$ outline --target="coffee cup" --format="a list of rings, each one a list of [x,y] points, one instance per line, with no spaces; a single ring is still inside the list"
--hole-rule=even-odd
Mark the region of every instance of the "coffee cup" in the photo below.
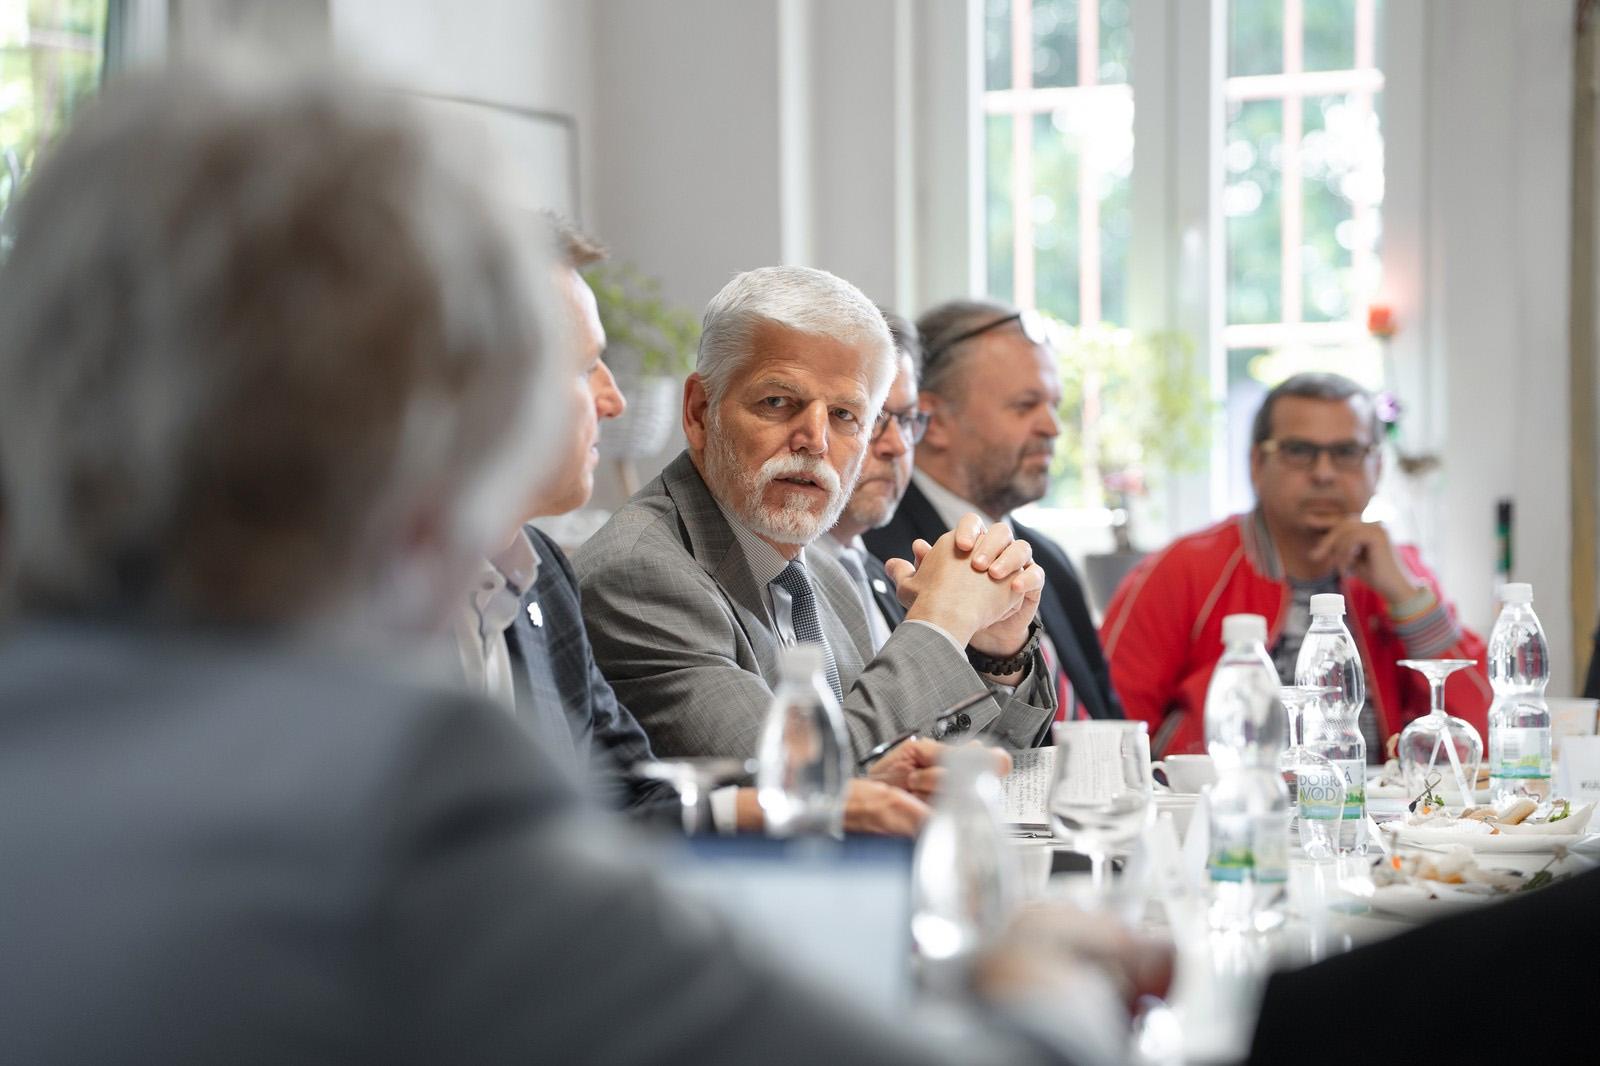
[[[1202,754],[1178,754],[1152,762],[1152,774],[1175,794],[1197,793],[1216,780],[1216,772],[1210,755]]]

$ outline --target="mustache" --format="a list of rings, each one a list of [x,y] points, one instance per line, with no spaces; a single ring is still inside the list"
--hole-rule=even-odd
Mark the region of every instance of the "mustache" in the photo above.
[[[841,492],[841,481],[836,471],[822,459],[800,453],[790,453],[771,458],[764,463],[758,472],[758,484],[763,488],[774,481],[782,478],[803,477],[813,481],[834,496]]]

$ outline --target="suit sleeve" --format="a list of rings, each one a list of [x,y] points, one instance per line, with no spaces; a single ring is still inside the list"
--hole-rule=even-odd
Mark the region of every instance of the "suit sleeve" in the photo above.
[[[596,662],[585,630],[575,644],[581,656],[581,669],[586,680],[586,703],[592,731],[592,755],[595,776],[606,784],[608,793],[615,805],[631,814],[666,824],[679,825],[681,806],[675,789],[668,782],[643,778],[631,771],[635,764],[655,758],[646,735],[636,719],[618,700]],[[567,624],[586,630],[580,611],[581,595],[576,575],[566,554],[544,532],[529,527],[543,563],[556,571],[562,597],[570,601],[562,607],[572,612]]]
[[[1118,694],[1118,689],[1111,674],[1110,665],[1095,628],[1083,588],[1082,578],[1065,553],[1058,548],[1060,562],[1070,580],[1070,586],[1058,590],[1058,594],[1067,611],[1079,648],[1089,664],[1098,691],[1111,717],[1126,717],[1127,713]]]
[[[1182,705],[1181,680],[1195,610],[1186,601],[1185,586],[1169,551],[1149,556],[1124,578],[1109,603],[1100,633],[1113,689],[1120,695],[1126,717],[1149,723],[1153,753],[1160,757],[1160,738],[1172,736],[1181,721],[1166,722],[1170,715],[1187,716],[1194,712]]]
[[[744,1064],[813,1061],[852,1064],[1035,1063],[1063,1061],[1058,1051],[1025,1022],[991,1016],[936,1043],[903,1022],[873,1015],[844,997],[784,972],[767,949],[732,934],[714,914],[662,889],[638,858],[645,846],[598,813],[583,811],[553,786],[538,754],[509,720],[496,721],[488,709],[451,707],[420,730],[375,820],[388,827],[376,849],[370,954],[359,960],[394,1007],[373,1022],[392,1041],[395,1062],[509,1064],[537,1061],[560,1062]]]
[[[754,651],[740,621],[711,576],[692,562],[642,550],[622,560],[612,557],[584,560],[580,577],[584,614],[598,664],[622,703],[637,715],[656,751],[667,756],[718,755],[745,759],[754,756],[772,692],[764,676],[740,663],[740,653],[753,660]],[[883,740],[931,728],[941,710],[989,689],[948,639],[930,627],[901,625],[846,692],[843,709],[852,749],[858,758]],[[1001,720],[1002,709],[992,697],[970,710],[975,733]],[[1007,699],[1007,723],[1019,715],[1031,715],[1036,730],[1051,710],[1029,706],[1020,696]]]

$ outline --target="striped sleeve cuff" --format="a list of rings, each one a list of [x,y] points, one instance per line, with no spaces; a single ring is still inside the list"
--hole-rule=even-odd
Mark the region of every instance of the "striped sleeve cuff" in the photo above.
[[[1435,601],[1432,607],[1422,612],[1394,622],[1396,632],[1402,641],[1409,657],[1419,659],[1440,657],[1463,638],[1462,632],[1442,603]]]

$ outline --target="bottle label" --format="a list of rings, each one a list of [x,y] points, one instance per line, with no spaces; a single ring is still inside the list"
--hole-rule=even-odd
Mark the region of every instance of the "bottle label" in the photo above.
[[[1210,853],[1208,859],[1208,872],[1211,880],[1217,882],[1286,883],[1288,876],[1288,818],[1285,812],[1277,815],[1252,816],[1247,814],[1214,816],[1210,825]]]
[[[1491,776],[1498,778],[1527,779],[1549,778],[1551,774],[1551,736],[1549,728],[1497,728],[1490,731],[1490,758]]]
[[[1343,811],[1339,806],[1339,783],[1330,772],[1318,769],[1300,776],[1298,787],[1299,814],[1302,818],[1331,821],[1349,819],[1360,820],[1364,815],[1365,762],[1359,759],[1334,759],[1330,761],[1343,778],[1345,794]]]

